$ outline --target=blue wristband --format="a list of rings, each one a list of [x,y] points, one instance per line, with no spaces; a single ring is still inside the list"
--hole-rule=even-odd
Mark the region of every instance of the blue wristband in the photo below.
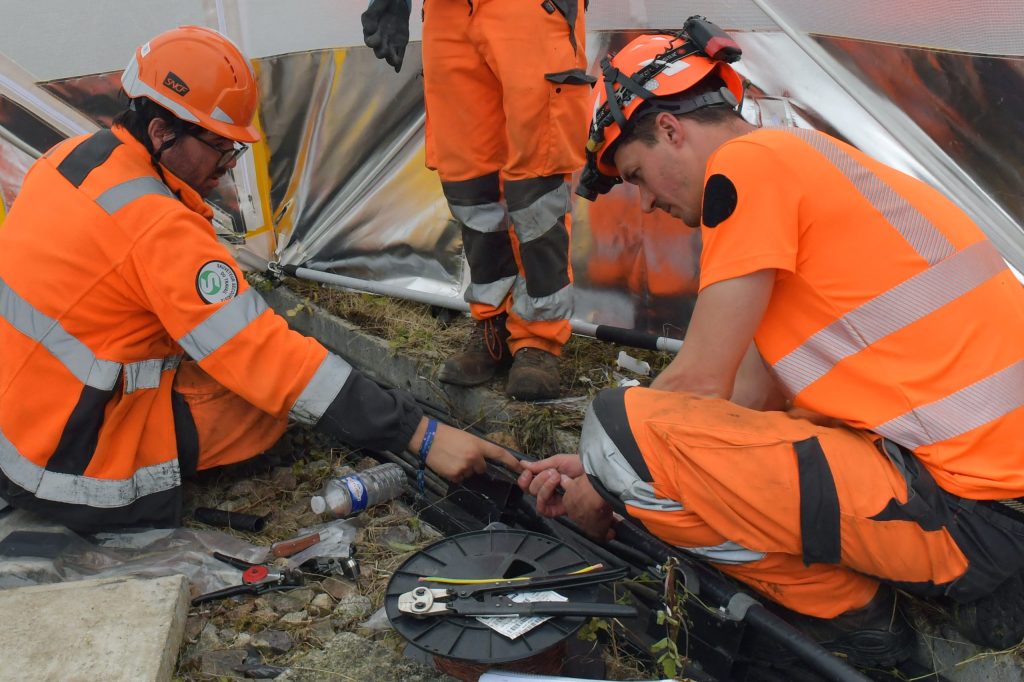
[[[435,436],[438,423],[435,419],[429,418],[426,430],[423,437],[418,453],[420,462],[424,464],[426,460],[431,448]]]

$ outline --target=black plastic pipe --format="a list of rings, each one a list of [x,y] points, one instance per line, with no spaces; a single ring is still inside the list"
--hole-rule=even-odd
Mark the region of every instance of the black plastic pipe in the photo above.
[[[251,532],[261,532],[266,526],[270,514],[262,516],[202,507],[197,507],[193,513],[193,518],[197,521],[212,526]]]

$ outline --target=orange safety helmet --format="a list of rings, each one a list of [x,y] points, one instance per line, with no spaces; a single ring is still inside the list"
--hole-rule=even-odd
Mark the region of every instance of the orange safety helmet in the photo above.
[[[657,98],[680,94],[693,87],[714,73],[723,80],[727,89],[717,93],[708,93],[689,102],[678,102],[664,111],[681,114],[707,106],[724,103],[735,107],[742,100],[744,88],[742,79],[726,61],[710,58],[705,50],[689,40],[687,34],[647,34],[634,39],[613,57],[602,64],[603,78],[595,87],[592,104],[593,115],[587,149],[599,172],[605,176],[616,177],[620,174],[607,153],[622,133],[622,128],[646,101],[657,108]]]
[[[233,42],[215,30],[196,26],[182,26],[160,34],[138,48],[121,76],[122,87],[129,98],[146,98],[163,107],[180,119],[197,125],[217,135],[238,142],[251,143],[262,139],[258,129],[252,124],[259,98],[255,77],[250,64]]]

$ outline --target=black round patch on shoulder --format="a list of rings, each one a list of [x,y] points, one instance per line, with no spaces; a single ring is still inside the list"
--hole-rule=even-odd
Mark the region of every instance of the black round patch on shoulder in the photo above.
[[[702,221],[705,226],[713,228],[731,216],[737,205],[738,198],[736,188],[732,181],[727,176],[720,174],[714,174],[707,181],[703,194]]]

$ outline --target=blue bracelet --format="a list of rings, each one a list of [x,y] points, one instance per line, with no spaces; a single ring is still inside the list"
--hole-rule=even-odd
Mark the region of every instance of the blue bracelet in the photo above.
[[[437,425],[437,421],[428,417],[428,424],[418,453],[420,462],[416,477],[417,488],[421,496],[425,493],[425,462],[431,448],[436,431]]]
[[[425,463],[433,442],[435,436],[438,423],[435,419],[429,418],[426,430],[421,443],[418,454],[421,463]]]

